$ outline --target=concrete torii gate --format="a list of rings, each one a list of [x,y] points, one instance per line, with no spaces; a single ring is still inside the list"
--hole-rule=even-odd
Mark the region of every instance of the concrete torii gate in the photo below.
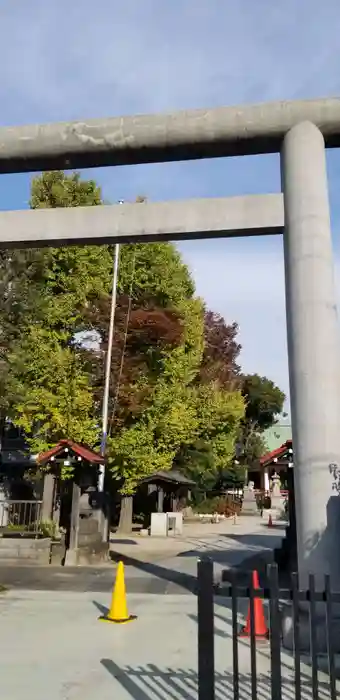
[[[291,405],[294,452],[299,573],[303,580],[309,571],[319,575],[330,572],[335,586],[340,586],[340,563],[338,497],[340,466],[340,391],[339,370],[340,352],[334,278],[325,156],[325,147],[340,146],[340,99],[298,102],[286,102],[207,110],[187,111],[165,115],[125,117],[79,122],[0,129],[0,173],[28,172],[51,169],[81,168],[281,152],[282,194],[173,202],[140,205],[132,204],[86,208],[8,212],[0,212],[0,247],[190,239],[284,233],[287,326]]]

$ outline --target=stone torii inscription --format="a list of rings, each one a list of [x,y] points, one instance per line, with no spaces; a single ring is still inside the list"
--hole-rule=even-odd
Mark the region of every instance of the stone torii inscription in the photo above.
[[[325,155],[325,147],[340,146],[340,99],[299,102],[287,102],[250,106],[179,112],[173,114],[115,118],[103,120],[0,129],[0,173],[26,172],[60,168],[76,168],[169,161],[280,152],[283,195],[155,204],[106,207],[96,209],[30,212],[4,212],[0,214],[0,245],[8,247],[12,245],[44,245],[87,242],[154,240],[276,233],[284,232],[287,330],[294,457],[299,574],[303,581],[308,571],[318,575],[331,574],[335,587],[340,585],[340,557],[337,510],[339,499],[329,465],[340,466],[340,391],[339,362],[340,354]]]

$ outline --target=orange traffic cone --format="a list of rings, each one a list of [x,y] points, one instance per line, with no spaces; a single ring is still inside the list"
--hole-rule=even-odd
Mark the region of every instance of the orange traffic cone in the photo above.
[[[268,528],[272,528],[273,526],[273,522],[271,513],[269,514],[268,523]]]
[[[100,617],[99,620],[110,622],[118,624],[123,624],[136,619],[136,616],[130,615],[128,613],[125,585],[124,566],[123,562],[121,560],[118,564],[115,584],[114,586],[110,608],[107,614]]]
[[[262,639],[267,639],[269,635],[268,629],[265,618],[263,600],[257,597],[254,597],[254,618],[255,638]],[[250,638],[251,634],[250,605],[249,607],[246,624],[241,630],[239,637]],[[259,579],[257,571],[253,571],[252,577],[253,579],[253,586],[254,590],[259,590]]]

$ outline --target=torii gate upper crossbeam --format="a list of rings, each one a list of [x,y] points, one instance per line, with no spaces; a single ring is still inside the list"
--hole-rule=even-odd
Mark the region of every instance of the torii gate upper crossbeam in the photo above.
[[[0,128],[0,173],[31,172],[43,170],[69,169],[208,158],[278,152],[281,147],[284,136],[294,125],[307,120],[313,123],[322,131],[327,147],[340,146],[340,98],[318,100],[282,102],[211,109],[190,110],[166,114],[128,116],[41,125],[34,125]]]

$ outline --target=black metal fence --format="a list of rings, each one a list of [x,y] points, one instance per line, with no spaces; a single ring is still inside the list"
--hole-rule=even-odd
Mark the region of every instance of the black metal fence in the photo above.
[[[329,576],[325,576],[324,591],[316,591],[314,575],[309,577],[309,590],[300,590],[297,574],[292,574],[290,588],[280,590],[278,576],[278,569],[275,564],[268,566],[268,588],[256,588],[252,578],[247,588],[241,588],[229,570],[222,573],[222,584],[214,585],[213,564],[210,559],[198,561],[198,700],[216,700],[217,677],[221,674],[215,674],[214,619],[215,596],[230,598],[231,608],[232,643],[232,681],[233,691],[228,693],[228,699],[239,700],[258,700],[258,686],[263,674],[258,672],[258,647],[267,644],[270,657],[270,687],[266,693],[267,700],[284,700],[282,670],[282,624],[282,607],[290,603],[292,616],[292,665],[294,669],[294,681],[290,688],[289,697],[296,700],[302,700],[306,697],[316,700],[328,699],[336,700],[337,696],[334,639],[335,634],[333,608],[335,603],[340,603],[340,593],[332,593]],[[306,675],[301,670],[301,663],[306,661],[301,642],[301,602],[307,603],[309,624],[309,652],[307,661],[310,669],[307,680]],[[322,615],[326,646],[323,655],[323,661],[326,665],[327,691],[325,691],[325,682],[319,680],[319,653],[317,633],[317,618],[320,614],[320,603],[322,603]],[[268,631],[268,641],[257,640],[257,623],[255,617],[258,599],[262,599],[266,608]],[[250,689],[243,688],[244,673],[239,668],[239,643],[249,643],[250,657]],[[247,640],[240,640],[239,603],[240,599],[247,599],[249,606]]]

